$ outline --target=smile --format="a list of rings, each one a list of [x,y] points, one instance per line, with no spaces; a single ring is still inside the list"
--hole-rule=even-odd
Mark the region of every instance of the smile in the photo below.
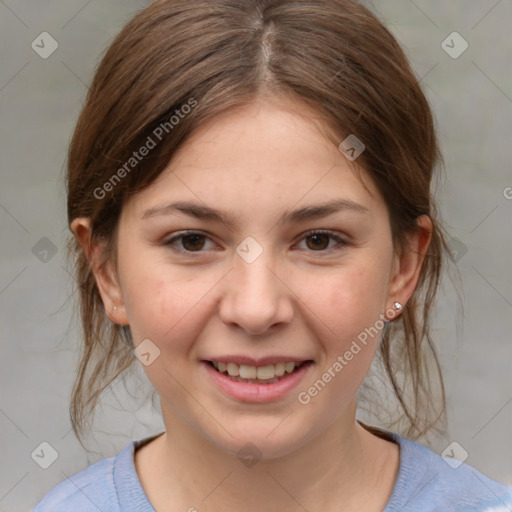
[[[242,402],[262,402],[275,401],[288,395],[292,390],[298,386],[314,363],[312,360],[297,362],[292,361],[285,363],[267,364],[263,366],[257,366],[222,362],[202,361],[202,366],[206,371],[216,389],[232,398]],[[247,375],[251,377],[243,377]]]
[[[234,380],[240,382],[269,383],[277,382],[282,377],[293,372],[306,362],[282,362],[274,364],[269,364],[262,366],[258,366],[219,361],[221,362],[210,362],[216,370],[225,375],[230,377]]]

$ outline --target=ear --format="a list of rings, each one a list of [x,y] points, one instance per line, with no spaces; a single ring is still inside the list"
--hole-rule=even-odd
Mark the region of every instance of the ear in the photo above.
[[[90,218],[83,217],[74,219],[70,225],[71,229],[82,248],[88,260],[96,281],[108,318],[117,324],[124,325],[129,324],[123,299],[122,292],[120,285],[111,261],[105,262],[105,245],[97,241],[91,241],[91,225]]]
[[[393,303],[398,302],[404,306],[413,294],[418,282],[425,255],[429,247],[432,235],[432,221],[427,215],[423,215],[417,218],[417,229],[413,232],[407,235],[407,244],[395,256],[393,266],[393,272],[390,283],[388,298],[389,303],[387,308],[392,308]]]

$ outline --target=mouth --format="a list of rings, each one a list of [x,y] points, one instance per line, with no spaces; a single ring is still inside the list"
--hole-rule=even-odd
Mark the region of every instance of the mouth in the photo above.
[[[203,361],[215,370],[215,371],[236,382],[252,384],[272,384],[286,379],[291,375],[296,373],[301,369],[312,364],[313,360],[281,362],[274,364],[267,364],[262,366],[258,366],[243,364],[238,364],[233,362],[213,361]]]

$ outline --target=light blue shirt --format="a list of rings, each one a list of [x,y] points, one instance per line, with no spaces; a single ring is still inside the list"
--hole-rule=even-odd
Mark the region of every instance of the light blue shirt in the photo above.
[[[384,512],[512,512],[512,488],[492,480],[465,463],[454,469],[447,461],[454,463],[452,459],[445,459],[423,446],[391,432],[385,432],[400,445],[400,469],[392,494]],[[134,456],[136,448],[155,438],[158,434],[138,441],[132,441],[116,456],[101,460],[55,486],[31,512],[155,512],[144,492],[135,469]],[[201,503],[190,505],[200,510]]]

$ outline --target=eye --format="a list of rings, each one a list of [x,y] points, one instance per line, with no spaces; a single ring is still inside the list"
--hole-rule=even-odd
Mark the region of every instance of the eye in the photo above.
[[[306,234],[306,236],[302,239],[306,241],[306,247],[314,252],[326,252],[326,250],[332,249],[336,247],[336,245],[341,246],[337,248],[342,248],[349,244],[332,231],[324,230],[322,231],[312,231]],[[329,239],[330,239],[338,243],[334,246],[329,247]],[[307,244],[307,240],[311,240],[312,243]]]
[[[171,249],[177,252],[185,252],[189,253],[196,252],[204,252],[200,250],[204,247],[206,239],[210,239],[206,235],[200,232],[188,231],[180,234],[164,242],[164,245],[171,246]],[[176,247],[176,242],[181,240],[181,247]]]
[[[184,253],[196,253],[205,252],[201,249],[205,248],[205,241],[210,240],[208,236],[200,232],[192,231],[187,231],[177,235],[164,242],[164,246],[170,246],[173,251]],[[338,246],[340,249],[349,244],[331,231],[326,230],[320,231],[310,231],[302,240],[306,240],[306,245],[309,250],[315,252],[325,252]],[[334,246],[329,247],[330,241],[337,242]],[[307,243],[308,239],[313,243]],[[177,242],[181,242],[179,248]]]

